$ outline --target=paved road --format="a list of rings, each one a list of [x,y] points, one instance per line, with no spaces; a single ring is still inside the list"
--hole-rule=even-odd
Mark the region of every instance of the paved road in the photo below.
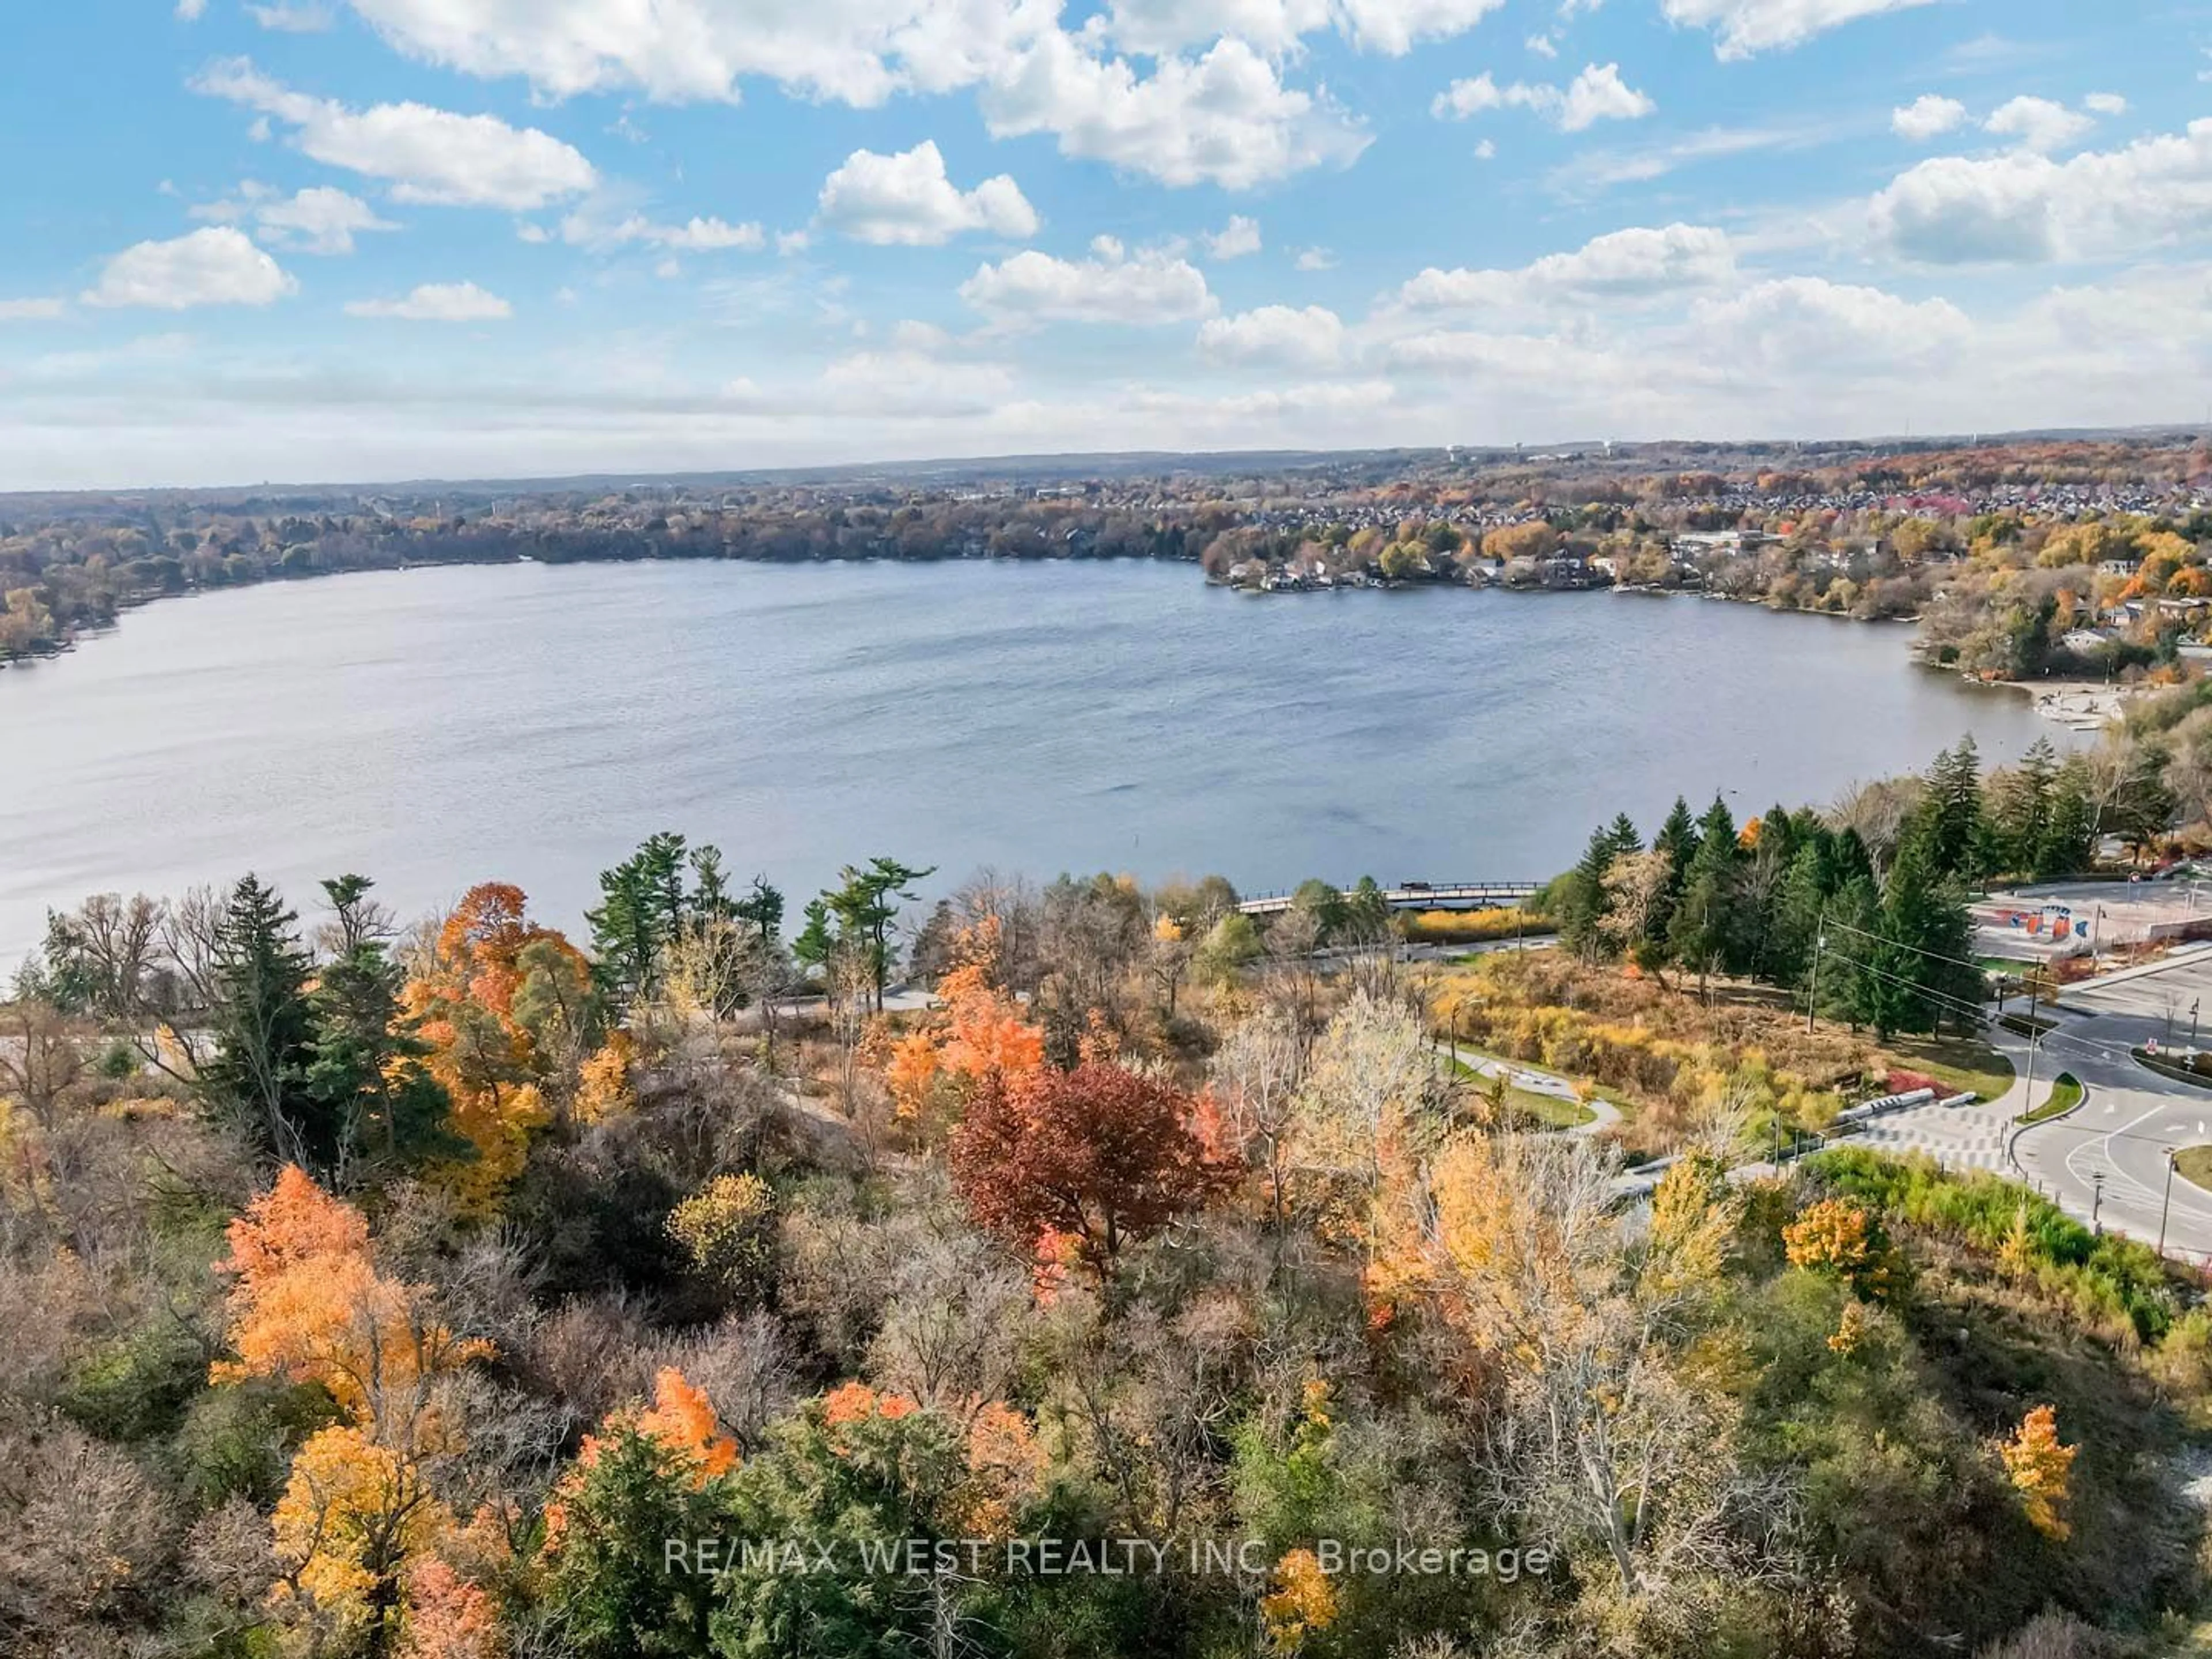
[[[2059,1016],[2059,1030],[2044,1040],[2037,1064],[2039,1076],[2069,1070],[2087,1085],[2089,1096],[2081,1109],[2063,1120],[2022,1130],[2013,1146],[2021,1172],[2075,1215],[2147,1240],[2156,1240],[2166,1189],[2167,1151],[2212,1141],[2212,1093],[2160,1077],[2134,1063],[2126,1050],[2154,1038],[2166,1042],[2172,1015],[2173,1039],[2186,1044],[2191,1001],[2212,1015],[2212,953],[2195,952],[2145,969],[2130,970],[2065,991]],[[2172,1184],[2166,1238],[2170,1252],[2212,1260],[2212,1194],[2177,1176]]]

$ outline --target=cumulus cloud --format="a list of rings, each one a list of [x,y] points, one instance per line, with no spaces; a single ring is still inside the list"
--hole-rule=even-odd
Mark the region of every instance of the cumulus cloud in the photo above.
[[[939,146],[927,140],[909,150],[890,155],[860,149],[828,176],[819,193],[817,212],[821,222],[854,240],[881,245],[937,246],[968,231],[985,231],[1007,238],[1027,238],[1038,229],[1039,218],[1012,176],[997,174],[964,192],[951,181]]]
[[[1869,210],[1876,239],[1900,257],[1930,264],[2021,263],[2124,257],[2212,230],[2212,118],[2192,123],[2184,134],[2149,137],[2118,149],[2084,152],[2061,161],[2025,149],[1995,156],[1931,158],[1901,174],[1873,198]]]
[[[2094,119],[2039,96],[2015,96],[1996,110],[1984,123],[1984,130],[1996,136],[2014,139],[2021,148],[2040,154],[2067,147],[2093,129]]]
[[[1454,82],[1431,101],[1431,113],[1439,118],[1462,119],[1493,109],[1513,107],[1532,110],[1565,132],[1583,131],[1601,120],[1638,119],[1655,112],[1656,103],[1644,92],[1630,88],[1621,77],[1617,64],[1589,64],[1565,88],[1545,83],[1512,83],[1500,87],[1488,72]]]
[[[345,311],[355,317],[447,323],[461,323],[504,320],[513,316],[512,307],[507,301],[471,282],[421,284],[403,297],[396,300],[368,300],[347,303]]]
[[[1210,317],[1217,307],[1202,273],[1183,258],[1141,252],[1132,258],[1111,239],[1101,238],[1089,259],[1070,262],[1030,249],[997,264],[985,263],[960,288],[961,297],[977,310],[1009,322],[1056,320],[1152,325]]]
[[[1893,110],[1890,123],[1893,133],[1911,142],[1924,143],[1959,127],[1968,118],[1966,106],[1958,100],[1936,94],[1923,94],[1911,104]]]
[[[396,230],[398,227],[380,217],[368,204],[334,186],[308,186],[287,198],[251,179],[240,185],[236,197],[191,209],[192,217],[231,224],[252,221],[270,245],[295,252],[325,256],[348,255],[354,252],[356,234]]]
[[[1662,0],[1662,12],[1668,21],[1680,26],[1705,27],[1715,33],[1717,55],[1724,59],[1743,58],[1767,50],[1790,50],[1823,33],[1858,20],[1929,3],[1934,0]]]
[[[1339,27],[1359,48],[1400,57],[1420,40],[1450,37],[1473,28],[1480,20],[1502,6],[1504,0],[1338,0]]]
[[[1325,96],[1285,86],[1273,64],[1242,40],[1224,37],[1198,58],[1164,58],[1143,76],[1127,60],[1098,58],[1066,34],[1054,30],[984,88],[981,103],[987,125],[995,137],[1051,133],[1064,155],[1105,162],[1176,187],[1206,183],[1243,190],[1317,167],[1349,165],[1370,142],[1355,122]]]
[[[2095,114],[2108,117],[2115,117],[2126,113],[2130,106],[2128,100],[2121,94],[2108,93],[2092,93],[2083,100],[2084,108]]]
[[[206,0],[178,0],[173,13],[178,19],[187,21],[198,21],[205,11]]]
[[[1285,365],[1306,368],[1326,368],[1336,364],[1344,354],[1345,325],[1334,312],[1316,305],[1298,308],[1272,304],[1232,316],[1211,319],[1202,325],[1198,337],[1200,352],[1215,362]]]
[[[1396,308],[1410,310],[1509,308],[1540,305],[1553,300],[1602,297],[1626,299],[1717,286],[1731,280],[1736,272],[1733,247],[1728,234],[1718,228],[1678,223],[1658,228],[1632,228],[1599,236],[1576,251],[1547,255],[1520,269],[1426,269],[1403,284],[1392,299]]]
[[[1811,362],[1832,362],[1862,367],[1875,361],[1895,363],[1924,361],[1964,343],[1972,331],[1970,321],[1958,308],[1942,298],[1914,302],[1875,288],[1837,283],[1816,277],[1796,276],[1761,282],[1735,295],[1701,301],[1692,308],[1692,324],[1701,335],[1726,341],[1732,350],[1777,367]]]
[[[1025,0],[817,0],[805,6],[769,5],[759,0],[667,0],[624,9],[617,27],[596,0],[351,0],[354,9],[400,50],[429,61],[485,76],[521,75],[548,96],[633,88],[664,100],[736,100],[745,79],[767,79],[803,96],[872,106],[899,91],[942,92],[996,77],[1010,60],[1060,29],[1057,7]],[[1503,0],[1115,0],[1085,33],[1125,52],[1164,58],[1226,36],[1275,58],[1294,54],[1304,35],[1332,27],[1360,50],[1401,56],[1419,42],[1461,33],[1503,5]]]
[[[562,241],[601,252],[637,244],[673,252],[703,252],[729,250],[757,251],[766,246],[767,234],[757,222],[729,223],[717,216],[695,216],[682,224],[659,223],[641,214],[609,212],[605,203],[588,204],[563,216],[559,227]],[[547,234],[535,227],[526,227],[520,233],[525,240],[546,241]]]
[[[143,241],[110,258],[95,284],[81,295],[86,304],[104,307],[130,307],[174,310],[213,305],[264,306],[295,292],[298,283],[243,233],[231,227],[206,227],[174,240]]]
[[[300,149],[319,161],[386,181],[396,200],[424,204],[492,206],[525,211],[590,189],[597,180],[592,166],[578,150],[538,130],[514,127],[494,116],[459,114],[411,102],[379,105],[359,110],[289,89],[241,58],[212,66],[193,82],[196,90],[245,106],[292,127]]]
[[[1257,253],[1262,246],[1261,229],[1257,221],[1246,216],[1232,215],[1219,231],[1203,234],[1201,239],[1210,257],[1217,261],[1228,261]]]
[[[1384,52],[1468,26],[1497,0],[1197,0],[1197,6],[1146,0],[1122,15],[1123,35],[1108,16],[1071,33],[1048,0],[812,0],[807,6],[766,5],[760,0],[669,0],[625,8],[620,27],[608,27],[599,0],[351,0],[354,9],[404,52],[482,76],[522,76],[547,97],[632,88],[667,101],[737,99],[746,79],[764,78],[798,95],[872,107],[899,92],[938,94],[974,87],[994,137],[1050,133],[1066,155],[1104,161],[1174,185],[1210,182],[1237,190],[1357,156],[1367,137],[1326,95],[1286,85],[1279,71],[1303,32],[1332,20],[1358,45]],[[1108,50],[1144,39],[1146,70]]]
[[[0,321],[47,320],[63,316],[67,308],[64,301],[58,298],[0,299]]]

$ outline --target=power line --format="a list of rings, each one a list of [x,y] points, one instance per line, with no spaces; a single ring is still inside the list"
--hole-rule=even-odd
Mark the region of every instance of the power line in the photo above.
[[[1931,959],[1969,969],[1979,973],[1986,971],[1978,962],[1946,956],[1917,945],[1856,927],[1849,924],[1831,919],[1824,924],[1886,945],[1907,950]]]

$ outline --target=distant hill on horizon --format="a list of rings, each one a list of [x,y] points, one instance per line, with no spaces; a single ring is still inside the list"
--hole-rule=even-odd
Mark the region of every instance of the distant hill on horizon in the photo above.
[[[1633,471],[1677,465],[1711,469],[1784,459],[1808,468],[1879,454],[1920,454],[2045,444],[2133,442],[2159,447],[2197,439],[2199,428],[2170,425],[2128,428],[2043,428],[2000,433],[1920,434],[1824,439],[1663,440],[1636,442],[1589,439],[1515,446],[1444,446],[1366,450],[1132,451],[956,457],[724,471],[617,471],[520,477],[278,482],[83,490],[0,492],[0,502],[30,508],[68,502],[390,496],[414,497],[430,493],[465,497],[600,493],[625,489],[704,489],[899,484],[944,487],[986,483],[1036,485],[1049,482],[1401,470],[1410,465],[1476,466],[1573,462]]]

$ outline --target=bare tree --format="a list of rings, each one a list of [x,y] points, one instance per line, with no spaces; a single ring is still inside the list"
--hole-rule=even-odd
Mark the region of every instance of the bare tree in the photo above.
[[[1270,1216],[1274,1228],[1280,1230],[1288,1220],[1287,1185],[1292,1152],[1292,1133],[1298,1109],[1297,1090],[1304,1070],[1304,1046],[1293,1023],[1279,1010],[1265,1009],[1232,1029],[1217,1050],[1211,1065],[1212,1082],[1227,1121],[1248,1163],[1262,1171],[1267,1180]]]

